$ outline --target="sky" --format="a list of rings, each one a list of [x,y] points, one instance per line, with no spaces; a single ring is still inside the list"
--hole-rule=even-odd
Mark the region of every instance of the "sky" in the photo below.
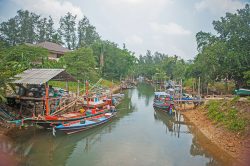
[[[124,42],[127,48],[136,54],[136,56],[145,55],[147,50],[156,51],[170,55],[176,55],[186,60],[193,59],[197,54],[197,47],[195,37],[196,33],[200,31],[209,32],[215,34],[217,33],[213,30],[212,21],[221,19],[219,17],[224,17],[226,12],[234,13],[237,9],[244,8],[245,4],[250,2],[250,0],[0,0],[0,22],[6,21],[10,18],[15,16],[17,10],[22,9],[31,11],[44,17],[52,16],[57,27],[60,17],[65,15],[68,11],[78,16],[78,20],[85,16],[89,19],[91,24],[95,26],[98,33],[104,40],[108,40],[117,43],[121,48]]]

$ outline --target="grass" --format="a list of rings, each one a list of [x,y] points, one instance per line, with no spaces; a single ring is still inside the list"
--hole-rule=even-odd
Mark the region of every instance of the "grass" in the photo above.
[[[245,130],[247,125],[247,121],[246,119],[241,117],[238,110],[235,107],[233,103],[237,102],[239,99],[240,98],[235,98],[230,101],[226,101],[226,102],[230,102],[230,104],[217,101],[211,101],[207,104],[205,108],[209,111],[208,112],[207,114],[209,118],[219,124],[221,124],[225,126],[227,128],[232,131],[239,132],[241,132]]]

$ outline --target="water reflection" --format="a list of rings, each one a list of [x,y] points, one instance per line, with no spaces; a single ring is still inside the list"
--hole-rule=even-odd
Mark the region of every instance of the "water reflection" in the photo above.
[[[145,99],[145,105],[148,106],[150,102],[150,99],[151,101],[153,97],[152,95],[154,91],[153,87],[147,84],[141,84],[137,87],[138,93],[138,99],[142,99],[141,98]]]
[[[186,136],[188,134],[192,134],[192,143],[191,143],[189,152],[191,156],[196,157],[198,156],[203,157],[208,159],[208,161],[204,164],[207,166],[233,165],[237,165],[239,163],[237,163],[227,154],[222,151],[202,134],[202,133],[199,132],[197,128],[184,119],[184,117],[179,111],[175,112],[175,114],[170,115],[167,113],[160,110],[155,110],[154,113],[154,117],[156,121],[159,121],[163,123],[166,127],[166,134],[169,134],[170,136],[174,136],[178,138],[182,136]]]
[[[152,106],[153,102],[153,88],[147,85],[139,85],[138,88],[126,91],[126,96],[123,102],[119,105],[117,118],[113,119],[113,121],[97,128],[83,132],[71,135],[67,135],[60,133],[56,133],[56,137],[53,137],[52,132],[40,130],[20,139],[13,143],[5,142],[1,142],[0,149],[6,149],[6,152],[17,154],[22,161],[21,165],[54,165],[84,165],[88,166],[103,165],[101,166],[119,165],[123,166],[132,165],[158,165],[171,165],[179,166],[184,165],[207,165],[211,166],[220,165],[231,165],[231,160],[227,159],[228,156],[220,152],[206,139],[202,137],[194,126],[187,122],[183,116],[178,112],[172,115],[159,111],[154,110]]]
[[[166,133],[168,133],[168,132],[172,135],[179,137],[180,135],[180,124],[181,114],[177,112],[171,115],[170,115],[167,113],[160,110],[155,110],[154,112],[154,116],[155,120],[163,122],[166,126]]]

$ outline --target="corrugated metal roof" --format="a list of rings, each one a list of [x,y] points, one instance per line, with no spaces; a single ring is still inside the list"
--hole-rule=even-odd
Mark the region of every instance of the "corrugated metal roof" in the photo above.
[[[15,78],[16,80],[11,83],[22,84],[42,84],[47,82],[55,77],[62,78],[65,76],[67,80],[69,78],[74,78],[64,71],[64,69],[29,69],[20,74],[16,75]],[[57,76],[61,74],[62,72],[62,76]]]

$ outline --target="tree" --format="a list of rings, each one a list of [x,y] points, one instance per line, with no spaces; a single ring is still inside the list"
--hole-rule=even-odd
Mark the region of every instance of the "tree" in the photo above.
[[[50,15],[47,23],[46,26],[46,41],[54,42],[53,41],[54,38],[52,37],[56,35],[55,33],[56,33],[54,28],[53,27],[54,23],[52,18]],[[57,39],[56,41],[58,41]]]
[[[13,76],[27,69],[35,67],[38,68],[43,66],[43,62],[47,60],[48,51],[46,49],[38,47],[23,45],[14,46],[10,47],[5,43],[4,42],[0,42],[0,60],[1,58],[0,65],[0,101],[2,101],[8,84]]]
[[[100,38],[100,37],[98,33],[96,32],[95,27],[90,24],[88,18],[84,16],[84,18],[79,21],[78,26],[77,33],[78,31],[78,48],[80,47],[89,46],[95,42],[101,39]]]
[[[76,48],[76,36],[75,32],[76,28],[75,29],[76,21],[75,23],[77,15],[73,16],[69,11],[65,16],[60,18],[60,25],[59,32],[61,36],[62,36],[65,43],[68,49],[72,50]]]
[[[82,81],[86,80],[90,80],[94,81],[97,80],[98,76],[98,75],[95,69],[96,63],[95,64],[95,59],[93,55],[93,51],[89,48],[80,48],[80,49],[70,52],[66,53],[59,61],[60,62],[62,62],[66,64],[66,70],[71,74],[77,78],[77,79]]]
[[[47,19],[45,18],[43,18],[39,20],[38,23],[37,30],[38,28],[38,42],[42,42],[46,41],[47,31],[46,32],[47,24]]]
[[[118,79],[121,77],[119,76],[124,76],[128,74],[132,67],[135,63],[136,59],[132,53],[127,50],[124,50],[118,47],[118,45],[109,41],[101,41],[96,43],[95,43],[91,46],[94,52],[94,53],[95,58],[96,56],[97,62],[100,62],[100,55],[103,54],[104,63],[103,65],[102,76],[109,79]]]
[[[0,25],[0,30],[2,38],[11,45],[13,46],[17,44],[19,42],[18,39],[19,31],[18,26],[18,22],[17,17],[15,17],[10,19],[6,22],[2,22]]]
[[[27,10],[18,10],[17,13],[18,13],[17,18],[19,26],[19,43],[33,43],[38,40],[37,39],[36,29],[38,22],[40,16],[36,14],[31,12],[31,13]]]

